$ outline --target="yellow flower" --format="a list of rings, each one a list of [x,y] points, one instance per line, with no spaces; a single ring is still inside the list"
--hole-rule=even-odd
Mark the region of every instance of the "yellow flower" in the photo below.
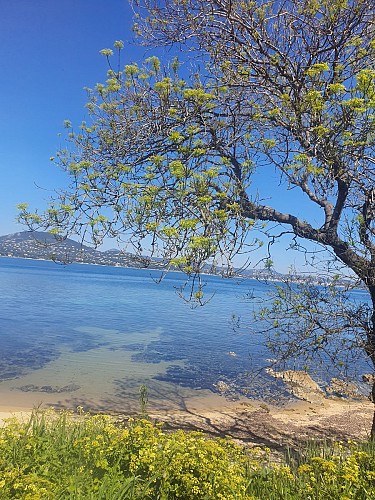
[[[285,478],[293,480],[294,478],[293,474],[292,474],[290,469],[289,466],[283,465],[279,466],[275,469],[279,472],[279,474]]]
[[[307,473],[313,472],[312,471],[313,469],[311,465],[307,464],[303,464],[298,467],[297,472],[302,474]]]

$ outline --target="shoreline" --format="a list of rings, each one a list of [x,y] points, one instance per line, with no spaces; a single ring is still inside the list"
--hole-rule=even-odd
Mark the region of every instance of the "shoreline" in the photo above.
[[[245,400],[233,402],[229,402],[221,407],[203,409],[193,405],[184,412],[178,412],[162,415],[158,412],[150,416],[163,422],[172,428],[190,428],[224,436],[230,436],[243,442],[255,445],[262,444],[271,448],[279,447],[282,443],[291,445],[301,443],[310,439],[331,439],[341,441],[364,439],[369,438],[374,410],[374,404],[368,400],[343,399],[336,397],[325,397],[320,401],[312,403],[302,400],[293,401],[282,406],[256,401]]]
[[[241,444],[249,447],[258,446],[270,448],[275,460],[288,449],[293,451],[300,449],[309,441],[333,441],[364,440],[369,437],[374,410],[374,404],[367,399],[360,400],[325,397],[321,401],[313,403],[301,400],[294,401],[282,406],[278,406],[242,398],[237,401],[229,401],[221,397],[220,399],[215,395],[210,398],[193,398],[187,402],[185,409],[146,411],[152,422],[161,422],[166,430],[202,431],[209,436],[229,437]],[[0,405],[0,426],[3,426],[8,418],[15,417],[22,420],[29,418],[33,409],[16,407],[11,405]],[[113,412],[108,412],[118,424],[127,423],[128,418],[136,416],[137,414]],[[53,408],[53,405],[44,405],[41,409]]]

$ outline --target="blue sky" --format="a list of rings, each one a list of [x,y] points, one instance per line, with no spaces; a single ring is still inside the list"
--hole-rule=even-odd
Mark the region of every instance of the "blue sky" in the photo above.
[[[68,119],[78,125],[86,116],[86,93],[83,88],[104,80],[107,68],[105,59],[99,55],[99,50],[105,47],[111,47],[116,39],[123,39],[126,43],[124,58],[134,61],[143,57],[144,50],[132,44],[132,15],[126,0],[0,0],[0,65],[2,76],[0,83],[0,107],[1,111],[0,132],[0,163],[2,183],[0,235],[23,229],[15,224],[16,211],[15,206],[21,201],[28,201],[33,206],[44,206],[43,199],[48,198],[48,189],[64,185],[65,177],[49,160],[63,142],[58,134],[63,131],[63,120]]]
[[[114,41],[121,39],[126,43],[122,56],[124,64],[141,60],[152,54],[134,43],[132,31],[132,13],[127,0],[0,0],[0,64],[2,75],[0,82],[0,107],[1,111],[0,130],[0,167],[2,182],[0,235],[25,230],[15,222],[17,212],[16,205],[21,202],[29,202],[32,207],[44,207],[54,188],[63,187],[67,179],[49,159],[63,143],[64,132],[63,123],[66,118],[76,125],[86,118],[85,104],[86,98],[85,86],[91,87],[106,79],[107,62],[98,52],[103,48],[112,47]],[[256,182],[270,195],[277,195],[277,208],[303,214],[307,208],[304,199],[295,194],[291,197],[277,188],[278,180],[276,174],[269,171],[265,174],[258,175]],[[304,260],[295,252],[285,252],[286,239],[275,247],[275,268],[284,272],[292,263],[302,268]],[[312,222],[319,223],[320,213],[314,212]],[[259,258],[254,256],[254,263]]]

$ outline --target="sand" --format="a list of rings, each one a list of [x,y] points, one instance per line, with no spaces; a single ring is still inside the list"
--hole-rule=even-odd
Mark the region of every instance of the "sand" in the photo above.
[[[7,408],[9,409],[4,409],[0,407],[0,426],[4,425],[9,418],[15,417],[22,420],[27,419],[31,415],[32,409],[27,409],[20,411],[19,409],[15,409]]]
[[[243,400],[236,402],[227,402],[220,407],[209,406],[202,408],[201,403],[191,403],[184,412],[178,412],[162,415],[158,414],[150,415],[157,420],[163,420],[165,428],[170,429],[202,430],[211,435],[224,437],[229,436],[248,446],[267,446],[275,453],[285,453],[286,450],[295,451],[303,449],[307,441],[334,441],[363,440],[369,438],[374,410],[374,405],[368,400],[348,400],[332,397],[326,397],[315,403],[297,401],[281,407],[247,400]]]

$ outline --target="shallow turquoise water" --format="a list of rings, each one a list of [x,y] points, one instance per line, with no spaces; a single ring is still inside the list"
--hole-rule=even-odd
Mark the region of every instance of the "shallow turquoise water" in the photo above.
[[[155,406],[163,407],[169,399],[173,403],[187,395],[217,391],[215,384],[220,380],[230,384],[255,398],[264,397],[281,386],[264,375],[254,381],[252,374],[263,367],[268,356],[252,317],[252,305],[243,297],[250,293],[261,299],[268,292],[265,283],[249,280],[236,281],[207,276],[206,296],[213,296],[205,306],[194,309],[175,294],[175,289],[182,285],[184,277],[179,273],[170,273],[159,285],[153,281],[161,275],[158,271],[142,270],[74,264],[65,267],[51,262],[19,259],[0,258],[0,394],[3,406],[15,404],[22,406],[46,402],[66,406],[85,404],[96,409],[123,406],[124,402],[136,404],[139,385],[148,385]],[[240,328],[234,328],[232,315],[242,317]]]

